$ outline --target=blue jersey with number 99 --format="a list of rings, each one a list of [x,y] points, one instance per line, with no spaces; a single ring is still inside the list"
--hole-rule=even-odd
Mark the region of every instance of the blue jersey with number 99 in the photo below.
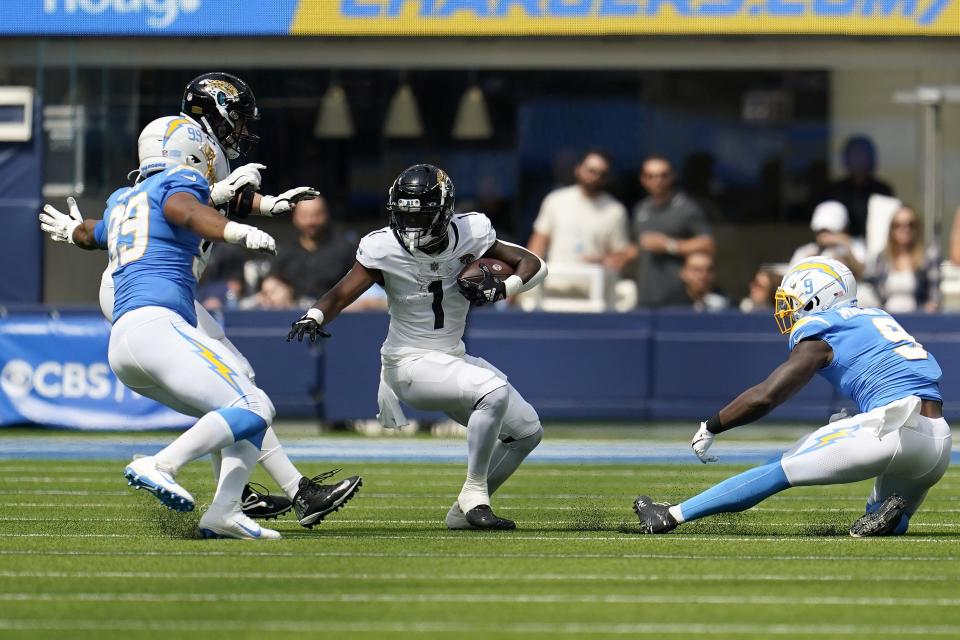
[[[194,257],[199,254],[200,236],[188,229],[171,224],[162,213],[167,199],[176,192],[190,193],[205,205],[209,199],[209,183],[201,173],[183,164],[153,175],[133,187],[120,189],[109,197],[103,219],[94,230],[97,243],[108,248],[115,287],[113,318],[114,323],[126,312],[146,306],[159,306],[173,310],[195,326],[197,321],[194,306],[196,283],[192,268]]]
[[[862,413],[911,395],[922,398],[942,401],[939,386],[942,371],[934,356],[929,353],[886,312],[876,308],[846,307],[814,314],[800,319],[794,326],[790,335],[789,346],[791,350],[802,340],[816,338],[823,340],[833,349],[833,360],[829,365],[821,369],[819,373],[858,404]]]

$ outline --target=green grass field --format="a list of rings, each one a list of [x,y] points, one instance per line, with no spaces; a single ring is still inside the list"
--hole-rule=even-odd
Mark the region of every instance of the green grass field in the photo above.
[[[394,637],[525,638],[643,636],[745,638],[960,636],[960,476],[953,470],[933,491],[906,538],[851,540],[845,529],[861,512],[869,484],[790,490],[745,513],[693,523],[663,537],[637,535],[630,501],[641,490],[661,499],[677,499],[700,490],[740,469],[732,466],[526,465],[495,499],[495,507],[521,527],[512,533],[448,532],[441,521],[463,478],[462,465],[349,464],[346,471],[363,473],[365,486],[351,503],[312,531],[303,529],[288,515],[278,523],[284,539],[276,542],[209,541],[192,538],[198,515],[170,513],[146,493],[128,490],[121,476],[122,462],[0,461],[0,637],[73,639],[84,638],[390,638]],[[213,490],[208,464],[195,463],[179,477],[202,503]],[[315,473],[326,468],[310,463],[303,470]]]

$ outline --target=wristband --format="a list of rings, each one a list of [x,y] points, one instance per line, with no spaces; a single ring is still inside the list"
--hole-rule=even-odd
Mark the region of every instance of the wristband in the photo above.
[[[521,290],[524,284],[523,280],[518,275],[509,275],[503,282],[505,288],[505,292],[507,297],[513,296]]]
[[[667,253],[670,255],[677,255],[679,250],[679,244],[677,240],[671,238],[667,240],[665,248]]]
[[[318,325],[322,325],[324,320],[324,313],[320,310],[314,307],[309,308],[305,315],[309,318],[315,321]]]
[[[251,186],[246,185],[239,193],[231,203],[230,212],[235,217],[242,219],[246,218],[253,211],[253,202],[255,191]]]
[[[248,234],[251,228],[250,226],[232,221],[228,221],[223,230],[223,240],[232,244],[240,244]]]
[[[719,414],[716,415],[707,420],[705,424],[707,431],[715,435],[723,432],[723,428],[720,421]]]

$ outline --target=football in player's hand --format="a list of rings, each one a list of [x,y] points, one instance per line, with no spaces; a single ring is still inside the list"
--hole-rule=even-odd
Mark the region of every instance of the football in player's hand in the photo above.
[[[512,267],[503,261],[491,258],[481,258],[465,266],[458,276],[458,281],[466,282],[480,285],[483,284],[486,275],[480,265],[484,265],[491,275],[497,280],[501,282],[514,273]]]

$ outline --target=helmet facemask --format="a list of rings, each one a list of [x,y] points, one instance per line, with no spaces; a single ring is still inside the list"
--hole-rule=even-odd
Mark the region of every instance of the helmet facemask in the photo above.
[[[404,200],[401,199],[398,205],[390,209],[390,225],[401,242],[409,250],[425,250],[437,245],[446,238],[449,216],[441,209],[419,210],[419,207],[402,208]]]
[[[775,304],[774,317],[782,336],[791,332],[795,323],[813,306],[813,300],[804,303],[800,298],[786,291],[780,286],[775,293],[774,300]]]

